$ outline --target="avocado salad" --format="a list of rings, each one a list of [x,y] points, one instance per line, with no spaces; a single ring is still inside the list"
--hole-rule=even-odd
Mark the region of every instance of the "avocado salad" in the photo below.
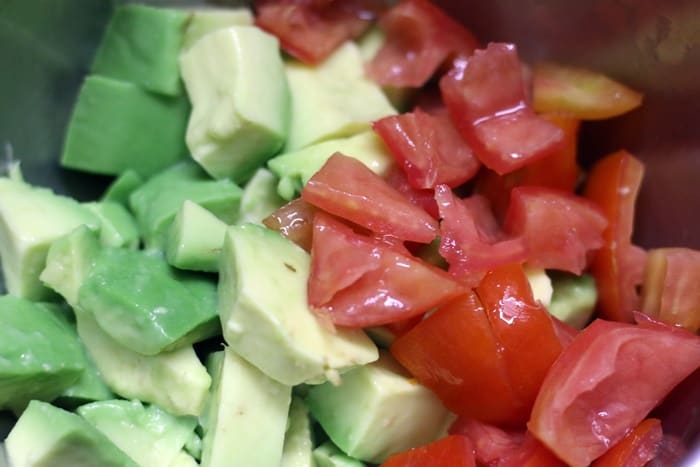
[[[395,334],[383,326],[365,328],[335,326],[308,304],[307,285],[313,267],[310,253],[268,225],[271,214],[298,198],[303,187],[336,151],[355,158],[377,175],[386,176],[396,163],[370,122],[397,114],[409,106],[416,89],[381,86],[365,76],[365,64],[377,53],[384,40],[381,29],[371,28],[355,40],[346,41],[319,64],[310,65],[282,53],[278,38],[257,26],[251,9],[183,9],[128,5],[116,8],[78,96],[66,134],[60,164],[67,169],[115,177],[99,199],[84,203],[23,180],[21,163],[10,161],[0,179],[0,257],[7,294],[0,296],[0,408],[12,421],[0,446],[0,467],[135,466],[153,467],[224,466],[343,467],[382,464],[390,455],[442,438],[455,418],[436,395],[411,377],[387,351]],[[590,321],[596,301],[596,286],[591,276],[526,270],[534,296],[561,320],[581,329]],[[441,257],[427,244],[420,254],[440,267]]]

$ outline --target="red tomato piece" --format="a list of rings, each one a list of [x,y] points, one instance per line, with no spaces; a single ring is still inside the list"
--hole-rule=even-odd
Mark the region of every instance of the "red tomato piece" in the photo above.
[[[598,206],[584,198],[558,190],[532,186],[515,187],[511,192],[511,200],[504,223],[505,230],[512,235],[523,237],[528,251],[528,264],[537,267],[562,270],[581,275],[587,264],[587,253],[604,245],[603,234],[608,222]]]
[[[438,228],[437,221],[426,212],[408,201],[404,196],[385,181],[356,159],[335,153],[307,183],[300,194],[303,200],[324,210],[382,235],[390,235],[402,240],[406,240],[422,243],[430,243],[436,236]]]
[[[427,445],[413,448],[391,456],[385,462],[381,464],[381,467],[475,467],[476,463],[472,447],[469,439],[463,436],[455,435],[451,435]]]
[[[535,66],[533,72],[533,106],[536,112],[563,112],[584,120],[593,120],[611,118],[625,113],[641,105],[643,95],[599,73],[581,68],[571,67],[550,63],[540,63]]]
[[[277,37],[283,50],[303,62],[313,64],[321,62],[345,41],[357,37],[369,27],[382,8],[383,2],[376,0],[257,0],[256,5],[256,25]]]
[[[692,332],[697,332],[700,327],[700,265],[700,251],[683,248],[662,248],[649,250],[646,267],[646,274],[642,289],[641,311],[666,323],[683,327]]]
[[[659,323],[639,325],[607,321],[598,319],[578,334],[572,343],[565,349],[547,374],[533,408],[528,427],[531,432],[563,460],[573,466],[586,466],[623,438],[627,432],[639,424],[656,405],[681,381],[700,366],[700,337],[683,330]]]
[[[459,23],[452,19],[440,9],[427,0],[403,0],[387,11],[380,17],[379,24],[386,34],[386,42],[366,68],[368,76],[381,85],[401,87],[419,87],[424,85],[441,65],[453,57],[471,55],[477,44],[473,35]]]
[[[451,189],[445,185],[438,185],[435,190],[435,195],[442,220],[440,226],[440,254],[448,261],[450,273],[460,278],[466,284],[473,286],[477,285],[486,271],[501,265],[525,261],[526,251],[524,242],[522,238],[514,238],[495,242],[494,233],[491,227],[495,221],[490,219],[484,220],[484,211],[473,203],[468,204],[454,195]]]
[[[465,288],[445,272],[414,257],[400,252],[380,241],[355,233],[351,228],[323,212],[318,212],[314,218],[314,229],[311,256],[311,269],[308,285],[308,303],[321,313],[328,315],[334,324],[349,327],[359,327],[376,326],[403,320],[421,314],[454,298],[465,292]]]
[[[439,184],[445,184],[454,187],[461,185],[472,178],[478,171],[480,164],[469,147],[454,127],[447,115],[432,115],[417,109],[412,112],[380,119],[372,124],[374,130],[386,144],[399,165],[403,168],[411,185],[418,189],[430,189]]]
[[[490,43],[486,49],[478,50],[467,60],[461,61],[447,74],[441,78],[440,83],[443,98],[453,122],[484,165],[500,174],[508,173],[561,150],[564,145],[564,134],[561,129],[534,113],[527,103],[521,65],[514,44]]]
[[[308,252],[311,248],[313,227],[313,217],[316,211],[315,207],[305,202],[302,199],[298,198],[282,206],[275,211],[263,220],[263,224],[269,228],[277,231],[304,249]]]
[[[643,467],[657,455],[663,436],[660,420],[652,418],[644,420],[622,438],[618,443],[613,446],[600,457],[592,463],[591,467]]]
[[[643,164],[631,154],[625,151],[620,151],[609,155],[598,161],[590,171],[584,193],[586,197],[601,207],[609,223],[604,233],[605,245],[594,254],[591,265],[591,271],[595,278],[599,298],[597,308],[598,315],[603,318],[619,321],[632,322],[632,310],[639,310],[639,298],[636,288],[639,283],[639,269],[633,265],[639,263],[639,251],[632,248],[631,239],[634,220],[634,207],[643,176],[644,170]]]
[[[404,195],[404,196],[410,203],[423,209],[435,219],[439,219],[439,213],[433,189],[424,189],[420,190],[415,188],[409,183],[405,173],[402,169],[397,166],[393,166],[389,170],[385,177],[388,184]]]

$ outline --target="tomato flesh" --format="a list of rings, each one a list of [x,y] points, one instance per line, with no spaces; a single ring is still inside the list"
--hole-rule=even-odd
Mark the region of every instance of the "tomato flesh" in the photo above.
[[[435,467],[475,467],[476,463],[472,447],[469,439],[463,436],[455,435],[450,435],[427,445],[413,448],[403,452],[391,456],[380,466],[385,467],[424,467],[428,465]]]
[[[283,236],[294,242],[308,252],[311,248],[311,244],[313,228],[313,217],[317,209],[299,198],[297,198],[287,203],[276,210],[263,220],[263,224],[269,228],[278,231]]]
[[[596,460],[592,463],[591,467],[643,467],[656,456],[658,450],[663,436],[660,420],[651,418],[644,420],[622,438],[622,440],[612,447]]]

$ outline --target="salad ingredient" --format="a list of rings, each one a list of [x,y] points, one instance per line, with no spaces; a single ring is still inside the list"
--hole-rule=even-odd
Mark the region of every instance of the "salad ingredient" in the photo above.
[[[202,466],[241,465],[258,466],[279,465],[282,457],[284,438],[291,398],[291,388],[273,380],[239,356],[230,348],[226,348],[222,351],[213,354],[211,363],[213,378],[212,396],[208,404],[203,441]]]
[[[344,453],[330,441],[326,441],[313,450],[313,462],[316,467],[365,467],[364,463],[356,459],[354,459]]]
[[[276,189],[278,180],[274,174],[264,167],[259,167],[249,181],[245,185],[242,193],[237,223],[244,223],[248,222],[257,223],[261,223],[266,217],[285,204],[285,200],[279,196]]]
[[[475,467],[476,465],[472,444],[467,437],[458,435],[451,435],[424,446],[414,447],[408,450],[391,456],[386,462],[382,463],[382,467],[418,467],[428,465],[436,467]]]
[[[426,388],[410,380],[389,354],[382,353],[378,361],[354,369],[343,375],[342,384],[337,386],[329,382],[310,388],[306,400],[311,413],[320,424],[333,442],[348,455],[363,461],[381,463],[391,454],[433,441],[445,429],[449,414],[436,397]]]
[[[137,172],[133,169],[126,169],[112,181],[103,194],[100,201],[116,202],[128,208],[128,201],[131,193],[144,183],[144,178]]]
[[[547,307],[547,311],[560,320],[577,329],[583,329],[591,320],[593,316],[598,294],[593,277],[588,274],[583,274],[579,276],[567,274],[558,274],[553,281],[553,290],[551,303]]]
[[[313,218],[317,209],[300,198],[296,198],[273,212],[268,217],[263,220],[263,224],[267,227],[278,232],[284,237],[292,241],[306,251],[310,253],[312,240],[313,224]]]
[[[537,302],[539,302],[542,306],[546,307],[548,311],[552,301],[553,289],[552,281],[546,271],[540,268],[524,267],[524,271],[531,289],[533,298]]]
[[[307,301],[307,281],[312,260],[306,252],[274,231],[255,224],[231,226],[225,236],[219,283],[219,309],[224,338],[231,349],[257,367],[272,379],[289,386],[307,382],[317,382],[336,377],[338,373],[377,360],[377,348],[361,330],[341,329],[334,330],[325,325],[311,310]],[[268,348],[276,348],[273,353]]]
[[[650,418],[643,421],[623,437],[622,440],[608,450],[604,455],[600,457],[592,463],[592,467],[625,467],[644,466],[655,457],[663,436],[661,424],[659,419]]]
[[[81,417],[53,406],[45,402],[33,400],[22,414],[5,441],[8,459],[13,467],[46,467],[62,465],[71,466],[84,465],[87,458],[92,463],[106,467],[134,467],[138,466],[125,453],[118,448],[105,436]]]
[[[214,31],[232,26],[248,26],[253,25],[254,21],[253,15],[250,9],[243,7],[237,8],[200,8],[189,10],[190,16],[186,25],[182,41],[181,50],[187,50],[201,38]]]
[[[292,396],[288,417],[287,427],[284,438],[284,442],[280,467],[312,467],[314,463],[313,453],[314,447],[312,436],[311,422],[309,416],[309,412],[305,402],[300,398],[296,396]]]
[[[99,233],[100,235],[100,243],[104,246],[116,248],[125,248],[133,250],[137,249],[140,242],[138,227],[134,218],[124,205],[113,201],[100,201],[98,202],[91,202],[82,204],[88,209],[98,218],[100,225]]]
[[[214,178],[230,178],[235,182],[240,183],[248,180],[259,166],[279,150],[287,137],[289,125],[289,91],[276,38],[253,26],[232,26],[211,33],[199,40],[180,56],[181,72],[192,106],[186,137],[187,146],[196,162]],[[250,92],[251,89],[264,89],[264,92]]]

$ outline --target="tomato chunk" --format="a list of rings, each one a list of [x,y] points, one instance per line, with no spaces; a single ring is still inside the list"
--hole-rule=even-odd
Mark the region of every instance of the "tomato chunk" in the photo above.
[[[537,267],[562,270],[580,274],[587,265],[587,253],[604,245],[603,233],[608,223],[600,208],[585,198],[554,189],[530,186],[515,187],[511,192],[511,202],[505,218],[504,229],[512,235],[523,237],[528,251],[528,264]]]
[[[564,144],[564,135],[561,129],[534,113],[527,103],[521,65],[515,46],[511,44],[492,43],[485,49],[478,50],[467,60],[461,61],[447,74],[440,79],[440,86],[443,98],[453,121],[482,163],[499,174],[509,173],[561,149]]]
[[[408,240],[427,244],[437,236],[438,222],[423,210],[412,204],[398,191],[356,159],[335,153],[306,184],[301,194],[303,200],[328,212],[348,220],[379,234],[390,235],[402,240]]]
[[[434,467],[475,467],[476,465],[472,445],[467,437],[456,435],[451,435],[427,445],[418,447],[390,456],[388,460],[381,464],[382,467],[424,467],[428,465]]]
[[[445,272],[414,257],[403,253],[381,241],[357,234],[351,228],[323,212],[318,212],[314,218],[314,229],[311,256],[311,269],[308,285],[308,303],[322,314],[329,316],[334,324],[349,327],[359,327],[376,326],[403,320],[421,314],[454,298],[465,292],[465,288]]]
[[[431,189],[440,183],[453,187],[460,185],[472,178],[478,171],[480,164],[469,147],[454,127],[447,115],[431,115],[417,108],[414,112],[386,117],[373,123],[373,129],[386,143],[394,157],[406,173],[409,183],[417,189]]]
[[[578,334],[572,343],[565,349],[547,374],[533,408],[528,427],[531,432],[562,459],[573,466],[585,466],[608,450],[646,417],[649,412],[681,381],[700,366],[700,337],[683,330],[659,323],[639,325],[607,321],[598,319]]]
[[[379,24],[386,34],[386,42],[366,68],[368,76],[376,82],[385,86],[408,87],[419,87],[425,84],[438,68],[442,64],[454,56],[462,56],[471,55],[477,44],[473,35],[459,23],[451,18],[428,0],[403,0],[387,11],[380,17]]]
[[[439,213],[433,189],[415,189],[409,182],[404,171],[400,167],[393,165],[385,176],[387,183],[398,191],[403,194],[408,201],[424,210],[435,219],[439,219]]]
[[[660,419],[649,418],[643,421],[621,439],[622,440],[608,450],[591,465],[591,467],[643,467],[655,457],[660,446],[663,436]]]
[[[276,210],[263,220],[263,224],[269,228],[277,231],[304,249],[308,252],[311,248],[311,244],[313,228],[313,217],[317,209],[299,198],[298,198],[287,203]]]

